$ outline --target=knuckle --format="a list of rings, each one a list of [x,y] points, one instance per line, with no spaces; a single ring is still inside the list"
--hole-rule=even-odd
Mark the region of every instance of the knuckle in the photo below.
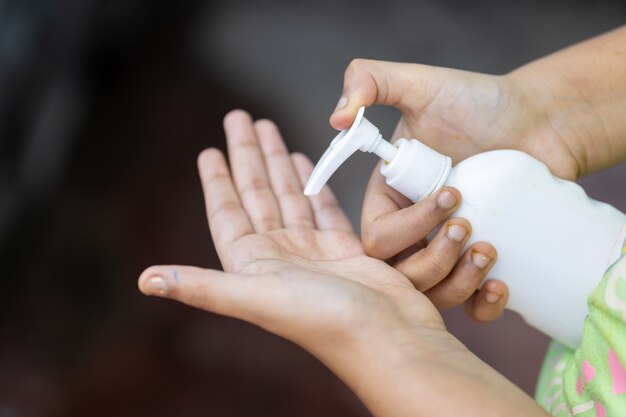
[[[326,213],[329,215],[342,213],[342,212],[341,208],[336,201],[323,201],[315,206],[315,207],[317,211]]]
[[[220,218],[220,217],[224,217],[233,212],[233,211],[237,211],[241,209],[240,203],[232,201],[227,201],[229,202],[224,202],[215,207],[209,214],[209,220],[216,220]]]
[[[271,190],[267,181],[261,178],[254,178],[241,187],[240,191],[240,195],[244,195],[249,193],[265,191],[266,190]]]
[[[375,228],[366,228],[362,234],[362,242],[365,253],[370,256],[376,257],[380,257],[384,252],[385,243],[385,239],[383,235],[379,229]]]
[[[468,313],[473,320],[484,323],[493,321],[500,317],[502,311],[495,306],[481,306],[483,307],[474,306]]]
[[[258,229],[263,231],[275,229],[280,225],[278,219],[268,213],[262,213],[259,217],[254,220],[254,223]]]
[[[426,247],[425,251],[429,269],[433,275],[435,273],[438,277],[443,278],[449,274],[454,264],[454,258],[445,256],[446,254],[454,255],[448,252],[439,252],[432,248],[432,244]]]
[[[303,216],[299,216],[289,220],[289,225],[292,227],[305,228],[309,228],[313,226],[312,221],[308,218]]]
[[[294,197],[299,199],[302,195],[302,191],[300,187],[295,184],[291,183],[285,183],[280,186],[276,192],[276,197],[280,199],[285,199]]]
[[[437,210],[433,210],[431,205],[425,202],[423,204],[417,203],[406,209],[405,213],[406,225],[416,236],[424,237],[440,223],[445,219]]]
[[[365,71],[367,71],[368,65],[369,67],[368,60],[361,58],[355,58],[350,61],[350,62],[346,70],[346,74],[349,75],[353,75],[360,72]]]
[[[483,322],[490,321],[483,315],[482,315],[480,311],[473,305],[467,308],[466,307],[465,312],[469,318],[470,317],[473,320],[479,322]]]
[[[439,204],[437,200],[437,196],[431,196],[434,198],[429,198],[415,204],[416,208],[422,209],[418,212],[425,220],[434,221],[441,221],[449,216],[449,210],[442,208]],[[420,207],[420,203],[422,204]]]
[[[207,292],[202,288],[197,287],[192,291],[184,293],[179,290],[174,291],[172,295],[175,299],[182,301],[191,305],[198,308],[204,309],[208,309],[211,305],[211,300]],[[186,300],[183,298],[187,298]]]
[[[429,263],[429,269],[433,275],[435,275],[441,279],[448,275],[450,270],[449,266],[438,257],[431,257]]]
[[[475,290],[476,290],[475,286],[466,282],[460,283],[462,282],[454,282],[450,289],[450,298],[457,303],[464,301],[471,297]]]

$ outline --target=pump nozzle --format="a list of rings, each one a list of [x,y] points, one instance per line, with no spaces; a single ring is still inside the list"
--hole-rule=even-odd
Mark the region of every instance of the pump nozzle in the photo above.
[[[308,196],[318,194],[331,176],[350,156],[358,150],[365,152],[373,152],[385,161],[390,162],[396,154],[397,149],[383,138],[378,129],[364,117],[364,113],[365,107],[360,107],[356,117],[350,129],[341,131],[332,141],[316,165],[304,189],[304,194]]]

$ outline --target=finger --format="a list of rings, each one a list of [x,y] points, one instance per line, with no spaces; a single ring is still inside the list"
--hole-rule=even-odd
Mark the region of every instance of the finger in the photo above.
[[[255,130],[263,153],[271,185],[281,210],[281,216],[285,227],[297,227],[314,228],[313,212],[308,200],[303,193],[301,184],[276,124],[268,120],[259,120],[254,123]]]
[[[415,254],[426,247],[428,243],[427,239],[424,239],[410,246],[399,253],[395,256],[387,260],[392,266],[406,259]]]
[[[471,231],[471,226],[467,220],[458,218],[448,221],[437,233],[433,239],[425,248],[406,258],[401,260],[394,265],[395,268],[409,278],[419,291],[424,292],[437,284],[447,276],[453,268],[462,251],[465,244],[469,238]]]
[[[396,107],[403,111],[413,108],[422,108],[430,101],[438,89],[438,83],[439,77],[435,78],[430,67],[423,65],[390,62],[360,59],[354,59],[348,66],[344,75],[344,83],[342,95],[335,110],[330,119],[330,124],[337,129],[348,129],[353,122],[359,107],[377,104],[388,105]]]
[[[328,186],[324,186],[318,195],[309,197],[310,202],[313,209],[316,224],[318,229],[323,230],[338,230],[353,233],[353,228],[330,188]],[[292,160],[298,174],[301,186],[304,187],[313,169],[313,164],[306,155],[294,152],[291,156]]]
[[[480,242],[471,246],[464,254],[458,262],[449,276],[433,287],[424,293],[439,310],[450,308],[462,303],[472,296],[479,287],[495,263],[497,255],[495,248],[489,244],[484,242]]]
[[[487,280],[480,290],[475,292],[473,296],[465,303],[465,310],[468,315],[479,322],[487,322],[495,320],[501,316],[506,306],[509,294],[507,286],[502,281],[496,280]]]
[[[205,202],[207,216],[212,237],[219,255],[222,262],[226,262],[223,256],[226,246],[245,235],[253,233],[253,228],[247,215],[242,206],[234,186],[223,153],[216,149],[207,149],[198,156],[198,166]]]
[[[384,184],[387,190],[383,190],[376,184],[379,180],[378,176],[373,175],[366,193],[363,207],[361,224],[363,245],[367,255],[380,259],[387,259],[425,238],[439,224],[451,215],[461,201],[461,195],[455,188],[446,187],[416,203],[406,206],[410,202],[394,190]]]
[[[270,185],[266,169],[251,118],[248,113],[241,110],[233,110],[225,116],[224,121],[230,164],[235,184],[244,208],[247,213],[256,232],[263,232],[281,227],[280,209]]]
[[[332,297],[338,297],[335,303],[328,303],[320,309],[319,300],[328,296],[327,284],[323,283],[325,275],[303,270],[285,270],[277,271],[273,267],[271,273],[237,274],[187,266],[166,265],[150,267],[143,272],[138,281],[140,291],[147,295],[172,299],[203,310],[244,320],[260,326],[269,331],[292,340],[306,348],[313,335],[317,344],[324,331],[334,342],[346,334],[346,329],[353,325],[350,319],[344,320],[348,306],[346,302],[357,287],[347,282],[337,285],[336,281],[329,278],[333,283]]]
[[[273,292],[281,290],[279,285],[267,285],[272,277],[263,275],[244,275],[227,273],[220,271],[187,266],[172,265],[153,266],[145,270],[141,275],[138,281],[138,287],[144,294],[176,300],[191,306],[211,312],[250,321],[259,310],[271,308],[271,303],[266,302],[272,298]]]

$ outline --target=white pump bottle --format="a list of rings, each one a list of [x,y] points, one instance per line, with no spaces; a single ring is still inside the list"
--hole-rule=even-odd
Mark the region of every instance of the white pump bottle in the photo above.
[[[498,250],[498,260],[488,276],[505,281],[511,292],[507,307],[521,315],[527,323],[573,349],[579,344],[587,311],[587,297],[598,283],[607,267],[618,258],[626,233],[626,215],[610,205],[590,199],[579,185],[553,176],[544,164],[522,152],[511,150],[496,150],[475,155],[452,167],[450,158],[437,152],[416,140],[400,139],[393,145],[383,139],[378,129],[363,117],[363,106],[350,129],[339,133],[317,164],[304,190],[305,195],[316,195],[339,166],[356,151],[373,152],[385,161],[380,170],[388,184],[415,202],[435,192],[445,185],[459,189],[464,199],[454,215],[468,219],[472,225],[473,233],[467,245],[480,241],[488,241]]]

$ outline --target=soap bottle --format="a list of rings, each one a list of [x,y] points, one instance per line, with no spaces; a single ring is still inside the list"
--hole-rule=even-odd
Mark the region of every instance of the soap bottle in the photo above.
[[[496,150],[475,155],[452,167],[451,159],[416,140],[399,139],[392,145],[383,138],[376,127],[364,117],[364,107],[361,107],[351,128],[338,133],[317,164],[304,189],[306,195],[317,194],[330,177],[348,157],[358,150],[374,153],[385,161],[379,169],[388,184],[415,202],[438,191],[444,185],[458,188],[464,199],[454,215],[471,221],[473,233],[467,245],[480,241],[490,242],[498,250],[498,260],[488,276],[506,282],[510,292],[507,308],[519,313],[528,324],[566,345],[575,349],[579,344],[587,311],[587,298],[602,277],[604,272],[619,256],[626,233],[626,215],[610,205],[590,199],[579,185],[553,176],[544,164],[525,153],[513,150]]]

